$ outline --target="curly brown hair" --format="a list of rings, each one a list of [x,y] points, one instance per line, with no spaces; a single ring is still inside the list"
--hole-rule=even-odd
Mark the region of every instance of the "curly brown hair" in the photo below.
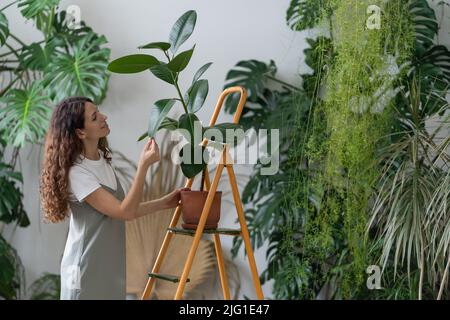
[[[68,200],[69,202],[69,169],[83,152],[83,143],[76,133],[75,129],[83,129],[85,118],[85,102],[93,103],[92,100],[86,97],[70,97],[60,102],[54,111],[51,118],[48,131],[45,138],[45,151],[40,186],[40,190],[42,205],[45,220],[54,223],[62,221],[69,215]],[[98,148],[103,151],[104,158],[110,163],[111,159],[107,139],[104,137],[99,139]]]

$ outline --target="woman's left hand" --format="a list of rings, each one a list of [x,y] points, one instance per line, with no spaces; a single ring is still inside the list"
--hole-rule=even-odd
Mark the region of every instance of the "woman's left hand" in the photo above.
[[[190,188],[179,188],[181,189],[177,189],[166,195],[161,198],[163,204],[166,209],[173,208],[177,207],[179,203],[180,199],[180,192],[183,191],[190,191]]]

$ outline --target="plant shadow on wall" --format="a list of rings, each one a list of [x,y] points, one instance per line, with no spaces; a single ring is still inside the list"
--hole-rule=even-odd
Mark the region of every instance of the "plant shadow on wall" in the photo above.
[[[0,10],[0,136],[1,145],[0,162],[0,221],[4,223],[22,227],[29,226],[29,220],[22,204],[23,196],[21,191],[22,177],[21,173],[16,171],[16,164],[20,156],[20,151],[27,143],[40,145],[47,129],[51,107],[67,96],[83,95],[92,99],[96,104],[100,104],[106,93],[109,76],[106,70],[110,53],[104,46],[107,42],[105,37],[97,34],[76,16],[59,8],[59,0],[42,1],[38,0],[18,0],[2,6]],[[0,297],[7,299],[17,299],[26,295],[24,273],[23,267],[14,248],[0,235]],[[43,40],[31,43],[26,43],[13,33],[9,26],[8,11],[17,8],[27,21],[32,21],[34,26],[42,35]],[[59,299],[59,286],[55,285],[58,276],[46,274],[29,288],[30,297],[42,299]],[[6,148],[11,151],[11,159],[6,159]]]
[[[450,53],[447,46],[435,43],[439,27],[435,12],[425,0],[353,1],[325,1],[293,0],[287,12],[287,21],[293,30],[302,31],[319,25],[328,29],[315,39],[307,39],[309,46],[305,51],[305,62],[312,70],[312,74],[304,74],[301,89],[285,83],[276,78],[276,66],[253,60],[240,62],[227,75],[228,85],[243,85],[249,88],[249,102],[244,108],[242,122],[246,128],[280,128],[280,172],[273,176],[260,175],[261,164],[256,165],[254,172],[244,191],[243,202],[250,205],[246,212],[253,246],[259,247],[268,240],[268,267],[261,276],[263,282],[273,280],[274,296],[278,299],[354,298],[367,299],[449,299],[450,229],[449,193],[448,116],[449,105],[446,99],[450,82]],[[371,290],[367,271],[379,266],[381,279],[379,290]],[[380,12],[368,11],[369,5],[376,5]],[[273,89],[274,81],[282,85],[282,91]],[[234,254],[240,249],[241,242],[235,241]],[[445,9],[445,3],[439,2],[440,11]],[[432,120],[439,124],[430,129]]]

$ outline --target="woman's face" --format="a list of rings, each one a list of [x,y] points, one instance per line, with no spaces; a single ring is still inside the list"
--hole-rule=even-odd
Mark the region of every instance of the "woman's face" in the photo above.
[[[109,126],[106,122],[107,116],[99,112],[98,107],[93,104],[89,102],[85,102],[85,110],[84,129],[82,129],[82,136],[79,137],[82,139],[99,139],[107,136],[110,132]]]

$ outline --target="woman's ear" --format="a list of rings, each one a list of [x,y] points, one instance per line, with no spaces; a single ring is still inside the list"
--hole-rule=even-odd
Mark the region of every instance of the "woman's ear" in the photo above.
[[[77,135],[81,140],[85,139],[86,135],[84,131],[80,129],[76,129],[75,131]]]

